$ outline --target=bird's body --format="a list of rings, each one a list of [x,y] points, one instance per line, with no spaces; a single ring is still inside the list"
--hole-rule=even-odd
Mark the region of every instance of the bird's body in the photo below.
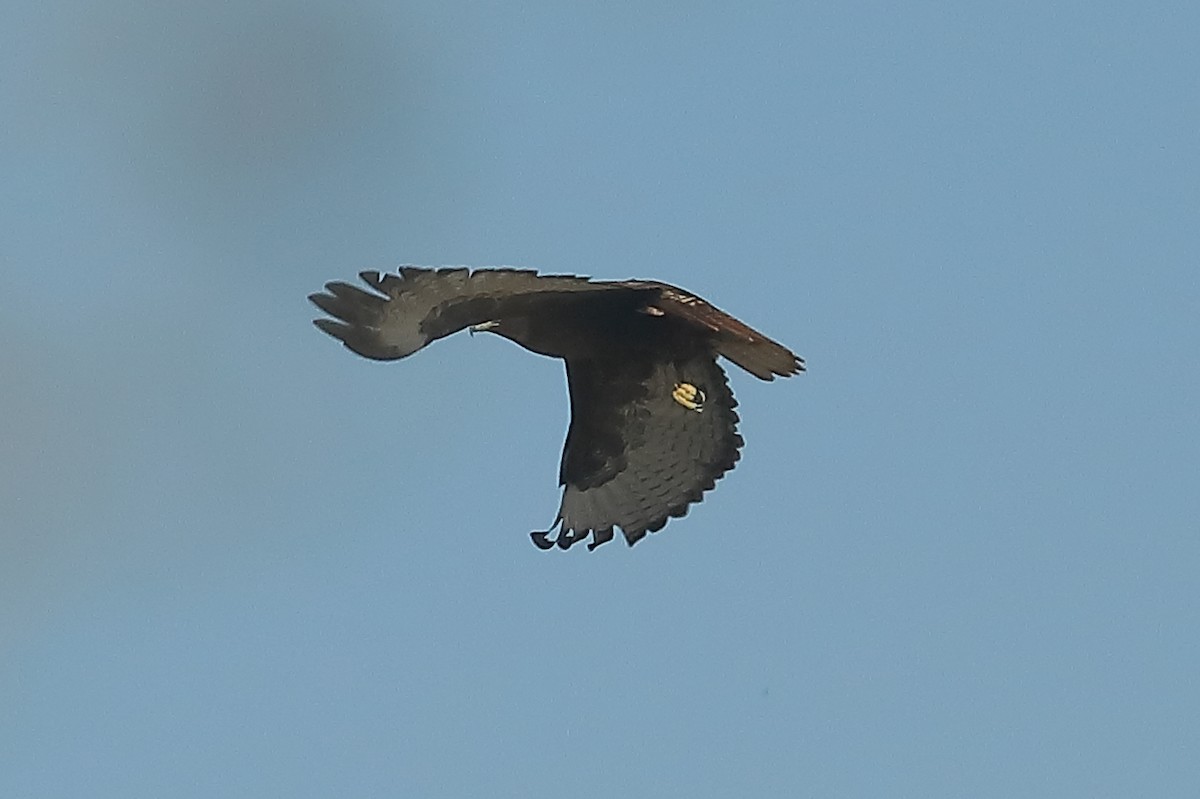
[[[401,267],[399,276],[364,271],[360,276],[377,294],[340,282],[327,283],[325,293],[311,295],[309,300],[335,319],[317,319],[315,325],[361,355],[378,360],[401,359],[438,338],[466,328],[499,334],[534,352],[565,360],[571,399],[571,419],[559,474],[565,493],[554,526],[532,537],[539,548],[567,547],[592,535],[589,550],[611,539],[618,526],[629,544],[663,527],[671,516],[682,516],[739,458],[736,403],[716,359],[721,354],[765,381],[803,371],[804,362],[787,349],[697,297],[675,287],[652,281],[597,281],[575,276],[544,276],[524,269],[432,269]]]

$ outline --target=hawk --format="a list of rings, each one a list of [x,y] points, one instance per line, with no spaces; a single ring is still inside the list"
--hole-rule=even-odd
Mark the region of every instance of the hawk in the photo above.
[[[685,290],[650,280],[600,281],[572,275],[541,275],[534,270],[400,267],[397,274],[359,273],[370,291],[344,282],[331,282],[308,299],[331,318],[317,318],[313,324],[359,355],[376,360],[401,360],[433,341],[464,329],[496,333],[537,354],[564,359],[569,389],[571,417],[558,475],[564,494],[551,529],[530,534],[539,549],[568,548],[590,536],[589,551],[611,540],[618,527],[629,545],[664,527],[670,517],[681,517],[738,461],[743,440],[737,431],[736,401],[716,357],[722,356],[764,381],[803,372],[805,362],[790,350]]]

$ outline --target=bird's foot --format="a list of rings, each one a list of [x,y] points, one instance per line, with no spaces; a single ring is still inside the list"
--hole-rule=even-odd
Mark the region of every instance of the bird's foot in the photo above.
[[[690,410],[698,412],[702,411],[706,397],[704,391],[690,383],[677,383],[672,393],[673,399],[682,406]]]

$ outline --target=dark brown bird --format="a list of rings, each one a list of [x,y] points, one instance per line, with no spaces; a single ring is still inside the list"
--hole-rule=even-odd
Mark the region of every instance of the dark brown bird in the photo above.
[[[743,440],[737,432],[736,403],[716,356],[723,356],[764,381],[804,371],[804,361],[789,350],[691,293],[667,284],[645,280],[599,281],[568,275],[540,275],[531,270],[403,267],[396,274],[359,273],[373,293],[343,282],[332,282],[308,299],[332,318],[315,319],[315,325],[360,355],[377,360],[402,359],[435,340],[464,329],[497,333],[532,351],[565,360],[572,415],[558,477],[565,490],[557,517],[549,530],[530,534],[539,549],[566,548],[590,536],[589,550],[612,539],[617,526],[630,546],[685,513],[738,461]]]

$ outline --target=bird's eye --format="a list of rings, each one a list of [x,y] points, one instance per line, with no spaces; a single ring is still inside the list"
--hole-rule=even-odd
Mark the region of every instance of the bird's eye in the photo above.
[[[706,397],[704,391],[692,384],[684,382],[676,384],[672,394],[673,399],[685,408],[698,412],[702,411]]]

